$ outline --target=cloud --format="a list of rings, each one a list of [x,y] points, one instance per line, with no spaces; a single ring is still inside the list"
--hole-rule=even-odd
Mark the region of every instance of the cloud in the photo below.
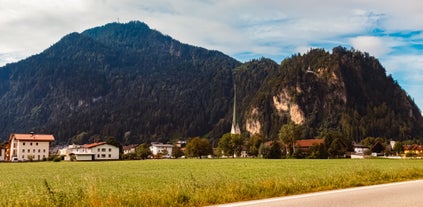
[[[359,36],[350,39],[350,43],[354,48],[364,52],[368,52],[371,55],[378,57],[380,57],[386,54],[391,50],[381,38],[373,36]]]
[[[387,73],[392,75],[409,95],[414,98],[416,103],[420,109],[423,109],[423,93],[421,93],[423,89],[423,54],[402,54],[400,55],[396,55],[383,58],[381,61],[387,71]]]
[[[17,0],[0,0],[0,58],[0,66],[40,52],[49,47],[65,35],[72,32],[82,32],[83,30],[115,21],[126,22],[133,20],[139,20],[147,23],[150,27],[185,43],[221,51],[242,61],[246,61],[264,56],[271,58],[278,62],[294,53],[302,53],[312,48],[324,48],[328,50],[339,45],[366,51],[382,60],[382,62],[400,83],[419,86],[417,80],[413,81],[407,77],[421,78],[414,73],[419,62],[415,57],[423,51],[423,4],[416,0],[388,0],[384,1],[374,0],[341,1],[333,0],[299,0],[295,1],[253,0],[204,0],[200,1],[194,0],[175,1],[165,0],[144,1],[132,0],[60,0],[39,0],[35,1]]]

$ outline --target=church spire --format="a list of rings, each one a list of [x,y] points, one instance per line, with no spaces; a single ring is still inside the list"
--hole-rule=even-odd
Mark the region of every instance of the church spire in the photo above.
[[[237,122],[236,117],[236,84],[234,84],[234,95],[233,112],[233,117],[231,130],[231,134],[241,134],[240,128]]]

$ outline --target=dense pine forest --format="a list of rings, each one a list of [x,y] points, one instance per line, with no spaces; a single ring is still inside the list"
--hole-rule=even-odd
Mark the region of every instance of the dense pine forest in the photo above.
[[[158,141],[166,142],[172,140],[200,136],[215,140],[230,131],[235,85],[237,93],[237,118],[244,136],[259,134],[269,140],[276,139],[282,125],[292,122],[301,125],[301,138],[313,138],[328,130],[337,130],[345,136],[357,141],[370,136],[396,140],[419,139],[423,137],[423,120],[420,111],[412,99],[385,70],[378,60],[366,53],[347,49],[340,46],[329,52],[322,49],[313,49],[305,54],[295,54],[279,63],[265,58],[242,63],[220,52],[184,44],[149,28],[146,24],[136,21],[125,24],[113,23],[87,30],[81,33],[71,33],[41,53],[15,63],[0,67],[0,138],[4,140],[13,132],[27,133],[31,131],[54,134],[58,144],[91,142],[98,137],[102,139],[113,138],[124,144]]]

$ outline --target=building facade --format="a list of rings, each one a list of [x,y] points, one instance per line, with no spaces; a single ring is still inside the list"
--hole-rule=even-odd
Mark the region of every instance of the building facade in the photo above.
[[[50,142],[54,141],[54,136],[49,134],[37,134],[32,133],[28,134],[11,134],[9,140],[9,146],[6,150],[6,155],[5,160],[14,161],[26,161],[35,160],[39,161],[40,160],[47,159],[49,155],[50,146]]]
[[[154,143],[151,143],[150,150],[152,152],[153,156],[162,156],[164,158],[170,158],[172,154],[172,151],[173,145],[169,144],[157,143],[152,142]]]
[[[0,161],[5,161],[5,157],[7,157],[5,155],[6,151],[6,150],[7,149],[2,146],[0,146]]]
[[[59,154],[65,156],[64,159],[67,160],[83,161],[104,160],[118,160],[119,158],[119,148],[113,145],[108,144],[104,142],[99,142],[97,143],[88,144],[82,145],[70,145],[67,147],[60,150],[59,149]]]

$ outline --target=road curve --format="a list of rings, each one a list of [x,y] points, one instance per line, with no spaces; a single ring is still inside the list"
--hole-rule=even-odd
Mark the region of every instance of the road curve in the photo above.
[[[328,191],[298,195],[274,198],[250,201],[216,205],[216,207],[289,207],[293,206],[310,207],[361,207],[365,206],[378,207],[392,206],[399,207],[419,207],[423,206],[423,180],[418,180],[414,181],[409,181],[378,185],[351,188],[338,190]]]

